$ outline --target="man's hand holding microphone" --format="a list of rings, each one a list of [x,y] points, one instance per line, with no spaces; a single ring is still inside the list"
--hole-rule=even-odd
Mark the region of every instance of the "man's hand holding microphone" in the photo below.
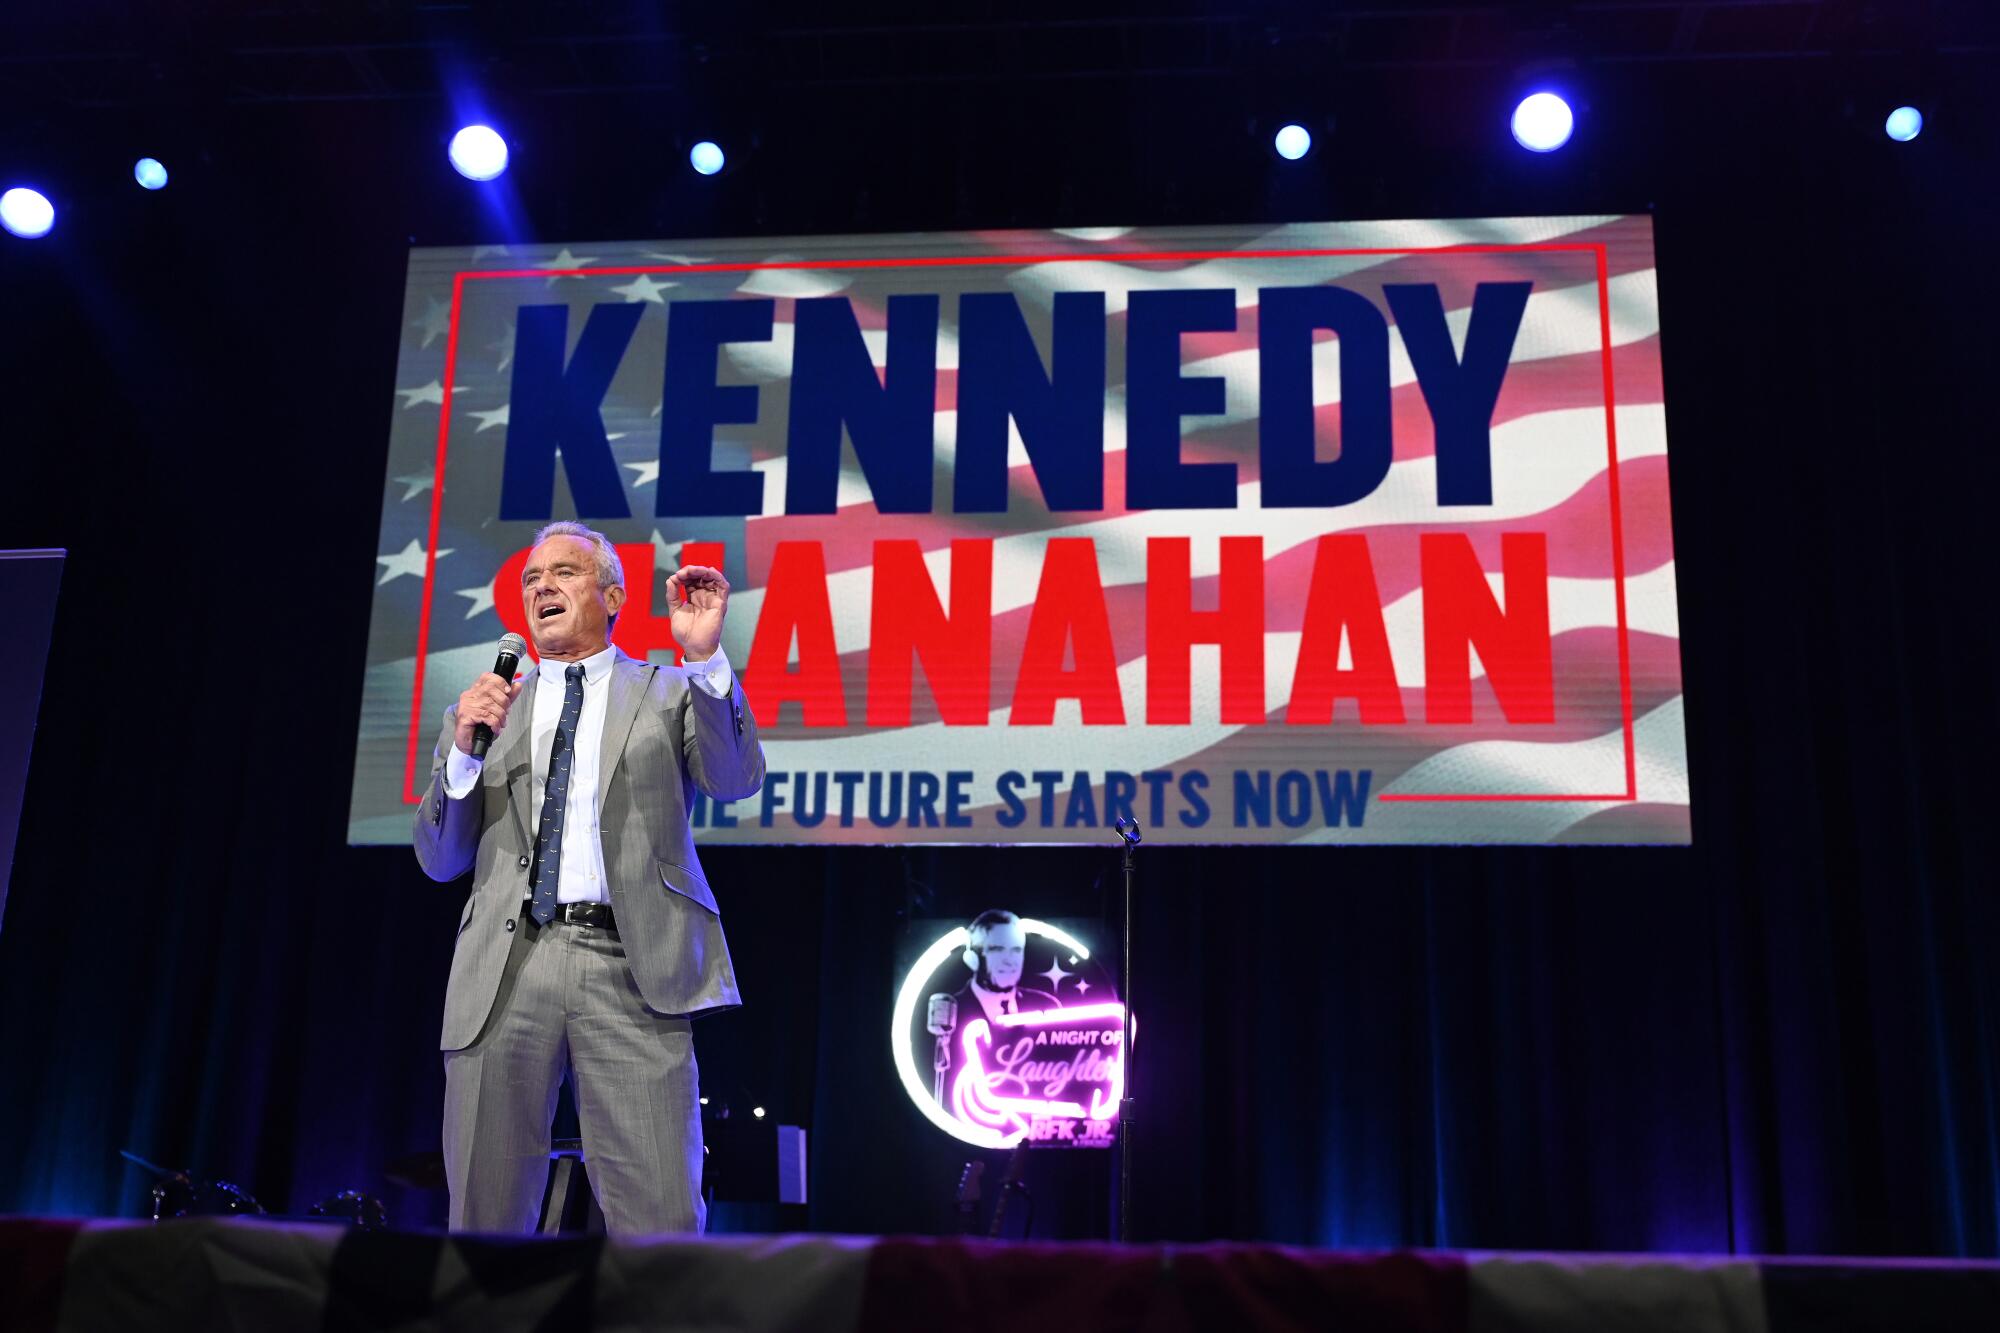
[[[479,677],[460,695],[453,741],[461,753],[483,760],[492,741],[504,727],[510,708],[526,683],[525,677],[517,683],[510,678],[527,646],[518,636],[508,635],[501,643],[495,670]]]

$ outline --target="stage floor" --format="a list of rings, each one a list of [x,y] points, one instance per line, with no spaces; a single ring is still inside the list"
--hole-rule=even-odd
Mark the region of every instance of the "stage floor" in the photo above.
[[[529,1238],[455,1237],[244,1219],[148,1222],[0,1218],[0,1329],[15,1330],[509,1330],[949,1330],[953,1333],[1154,1330],[1571,1330],[1581,1333],[1788,1333],[1792,1330],[1989,1331],[2000,1327],[2000,1261],[1750,1259],[1730,1256],[1321,1251],[1243,1244],[1115,1246],[805,1235],[627,1242],[581,1237]]]

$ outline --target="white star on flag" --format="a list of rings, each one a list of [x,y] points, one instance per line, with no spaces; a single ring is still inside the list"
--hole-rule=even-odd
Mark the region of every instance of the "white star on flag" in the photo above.
[[[837,271],[823,270],[766,269],[751,272],[737,290],[746,294],[777,297],[806,298],[828,295],[849,287],[850,279]],[[775,255],[774,259],[790,258]]]
[[[680,546],[668,546],[659,530],[655,528],[652,533],[652,543],[655,553],[656,569],[669,573],[680,566]]]
[[[431,296],[428,300],[428,308],[420,318],[410,321],[410,327],[421,328],[423,334],[422,347],[428,348],[435,339],[446,334],[449,330],[450,305]]]
[[[391,479],[402,484],[406,488],[401,500],[406,502],[422,492],[430,489],[434,481],[433,473],[422,472],[397,476]]]
[[[597,261],[599,257],[593,256],[576,256],[565,245],[554,258],[538,263],[535,267],[547,270],[569,270],[578,269]],[[552,276],[547,280],[551,287],[558,277]]]
[[[1052,959],[1051,967],[1043,972],[1035,975],[1046,977],[1050,980],[1052,991],[1059,988],[1061,980],[1074,974],[1063,969],[1059,959]]]
[[[654,280],[649,274],[639,274],[632,283],[621,286],[614,286],[611,290],[624,296],[628,302],[644,301],[664,304],[661,292],[678,284],[671,282],[661,282]]]
[[[378,581],[378,587],[397,577],[408,575],[421,578],[425,572],[426,554],[417,539],[412,539],[401,552],[375,557],[384,568],[382,576]],[[436,558],[441,559],[453,553],[454,548],[440,548],[436,553]]]
[[[487,256],[496,254],[504,256],[511,254],[509,247],[502,245],[480,245],[472,248],[471,261],[476,261]]]
[[[395,393],[405,396],[407,400],[404,404],[405,411],[420,404],[433,404],[443,406],[443,388],[440,381],[435,379],[429,383],[414,389],[396,389]],[[454,395],[465,392],[468,386],[464,385],[455,385],[452,391]]]
[[[510,404],[504,404],[498,408],[490,411],[473,411],[468,414],[481,422],[474,433],[482,433],[495,426],[504,426],[509,424]]]
[[[474,588],[456,590],[455,595],[468,598],[471,603],[463,619],[470,619],[482,612],[492,610],[494,606],[494,595],[491,583]]]
[[[643,257],[656,259],[675,264],[688,265],[699,264],[709,262],[709,257],[657,252],[641,252]]]
[[[656,460],[622,464],[636,473],[632,486],[636,488],[655,483],[659,477],[660,463]]]
[[[515,339],[515,330],[511,325],[501,339],[486,345],[488,349],[499,354],[497,371],[506,371],[513,360]]]

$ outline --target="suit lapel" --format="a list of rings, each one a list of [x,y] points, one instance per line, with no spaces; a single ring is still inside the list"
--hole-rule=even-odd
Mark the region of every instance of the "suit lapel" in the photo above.
[[[508,784],[509,800],[525,848],[532,844],[532,752],[534,701],[539,675],[539,670],[530,670],[521,693],[510,708],[509,725],[501,734],[488,762],[501,764]]]
[[[608,790],[623,754],[628,737],[655,670],[651,664],[630,657],[621,650],[615,656],[600,751],[600,791]]]

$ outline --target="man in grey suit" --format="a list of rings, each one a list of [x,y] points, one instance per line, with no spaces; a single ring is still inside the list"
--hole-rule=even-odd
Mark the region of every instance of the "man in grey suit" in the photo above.
[[[668,579],[672,630],[687,665],[667,668],[632,659],[608,642],[625,594],[622,565],[611,542],[580,523],[553,523],[539,532],[523,573],[522,596],[540,664],[516,684],[483,674],[446,714],[428,790],[415,817],[415,854],[427,875],[442,882],[473,872],[448,980],[442,1036],[446,1075],[443,1137],[453,1230],[533,1231],[547,1177],[551,1121],[563,1075],[571,1077],[589,1178],[612,1234],[702,1230],[701,1129],[690,1019],[741,1003],[716,904],[696,856],[689,819],[696,789],[724,802],[757,792],[765,769],[753,719],[719,643],[730,586],[717,569],[686,565]],[[495,736],[484,761],[471,757],[481,724]]]

